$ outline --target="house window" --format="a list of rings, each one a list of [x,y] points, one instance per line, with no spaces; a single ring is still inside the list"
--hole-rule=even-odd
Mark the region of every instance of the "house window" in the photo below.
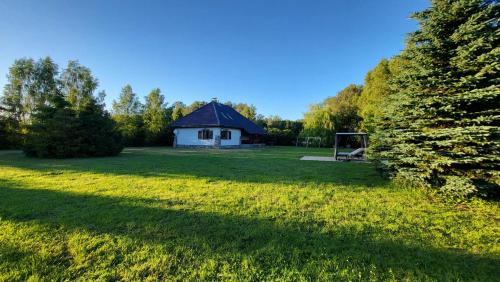
[[[231,131],[226,129],[222,129],[224,130],[221,130],[221,139],[224,140],[230,140],[231,138]]]
[[[198,130],[198,139],[205,140],[213,139],[213,131],[208,129]]]

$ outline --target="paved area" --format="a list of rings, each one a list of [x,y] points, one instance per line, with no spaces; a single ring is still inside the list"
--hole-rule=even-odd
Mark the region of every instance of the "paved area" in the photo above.
[[[304,156],[299,160],[312,161],[335,161],[334,157],[328,157],[312,156]]]

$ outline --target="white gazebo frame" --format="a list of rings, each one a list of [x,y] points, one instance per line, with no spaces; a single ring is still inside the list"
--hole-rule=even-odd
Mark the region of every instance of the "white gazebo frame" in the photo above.
[[[357,156],[361,155],[361,160],[366,160],[366,151],[368,144],[368,134],[363,132],[337,132],[335,135],[334,159],[335,161],[339,160],[339,157],[344,157],[346,161],[347,160],[351,160],[359,158]],[[360,136],[362,137],[361,148],[359,148],[351,152],[339,152],[338,146],[340,138],[343,137],[348,137],[351,136]]]

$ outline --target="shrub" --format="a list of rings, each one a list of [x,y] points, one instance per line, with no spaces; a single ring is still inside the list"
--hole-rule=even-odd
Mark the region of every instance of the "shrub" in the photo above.
[[[116,129],[113,120],[110,118],[108,113],[103,110],[102,106],[97,104],[93,101],[84,106],[78,114],[75,110],[71,109],[70,105],[61,96],[56,96],[51,99],[50,103],[40,106],[37,113],[33,116],[33,121],[29,128],[23,150],[27,156],[46,158],[67,158],[76,157],[109,156],[116,155],[121,152],[122,148],[120,135]]]

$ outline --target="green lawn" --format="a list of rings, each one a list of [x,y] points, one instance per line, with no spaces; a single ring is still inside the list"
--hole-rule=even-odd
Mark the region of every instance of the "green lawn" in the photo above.
[[[0,280],[71,280],[77,278],[84,280],[394,280],[471,280],[498,281],[500,274],[500,204],[476,200],[466,205],[446,204],[423,191],[394,187],[380,177],[369,163],[306,162],[297,160],[304,155],[329,155],[332,151],[324,149],[278,148],[215,151],[160,148],[126,149],[119,157],[87,159],[53,160],[30,159],[15,151],[0,152]]]

